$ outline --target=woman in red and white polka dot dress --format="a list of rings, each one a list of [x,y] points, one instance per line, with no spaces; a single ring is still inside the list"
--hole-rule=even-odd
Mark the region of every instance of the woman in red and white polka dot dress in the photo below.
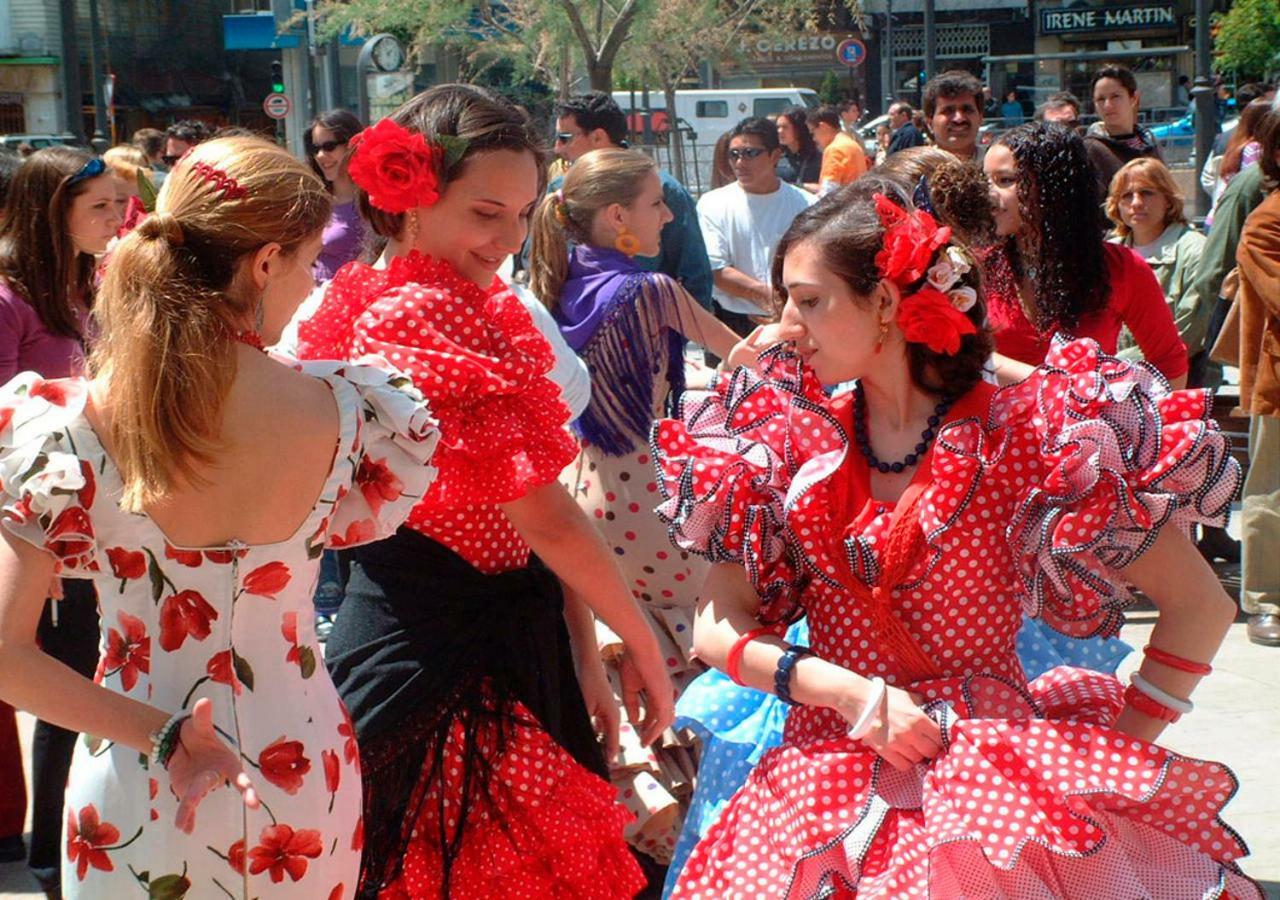
[[[1201,391],[1173,391],[1158,373],[1105,356],[1092,341],[1056,341],[1045,363],[1026,380],[1000,390],[979,380],[989,346],[972,258],[925,214],[909,214],[886,180],[865,179],[800,215],[778,248],[773,281],[786,295],[779,336],[793,343],[763,353],[758,373],[741,369],[718,394],[686,394],[680,419],[660,422],[654,434],[667,502],[660,508],[679,544],[714,560],[694,631],[698,654],[741,682],[794,701],[782,746],[767,753],[691,856],[672,895],[677,898],[936,898],[1263,897],[1235,863],[1248,850],[1218,814],[1238,785],[1226,766],[1179,756],[1150,742],[1181,713],[1232,620],[1235,608],[1183,533],[1192,521],[1221,522],[1240,479]],[[1146,658],[1128,690],[1109,675],[1061,666],[1027,684],[1013,646],[1024,611],[1079,638],[1118,631],[1130,583],[1140,587],[1160,610]],[[777,627],[803,613],[808,615],[812,649],[786,646]],[[852,379],[858,389],[833,400],[819,386]]]
[[[349,710],[363,768],[364,808],[360,897],[406,898],[633,897],[645,881],[622,835],[630,815],[617,801],[590,716],[617,709],[595,645],[593,609],[625,643],[631,709],[643,699],[647,717],[632,722],[651,743],[672,721],[672,689],[658,645],[601,538],[555,478],[577,453],[558,388],[548,378],[554,354],[519,300],[495,277],[499,265],[523,243],[542,182],[543,151],[529,117],[490,91],[463,85],[443,85],[426,91],[353,140],[350,170],[374,229],[389,240],[379,267],[350,263],[336,274],[313,316],[298,326],[300,356],[343,359],[374,352],[396,362],[426,397],[441,432],[432,487],[394,537],[349,552],[350,574],[341,615],[327,645],[327,665]],[[378,498],[391,487],[391,473],[370,470],[356,479],[365,496]],[[566,605],[560,581],[579,599]]]
[[[659,639],[669,671],[679,690],[705,668],[691,657],[693,610],[709,563],[673,547],[662,522],[651,511],[659,497],[647,440],[652,424],[684,390],[684,343],[693,339],[723,357],[739,339],[667,275],[643,271],[632,258],[659,254],[662,227],[671,220],[656,166],[648,156],[633,150],[605,149],[587,153],[575,161],[560,190],[544,199],[533,217],[531,288],[553,313],[569,345],[586,361],[592,378],[592,402],[573,426],[583,445],[579,459],[563,475],[580,507],[592,518],[613,551],[634,598],[641,602]],[[620,754],[613,762],[612,777],[625,805],[638,817],[627,829],[631,844],[663,864],[670,862],[698,764],[690,736],[669,731],[654,749],[643,745],[634,729],[620,728]],[[598,631],[603,654],[612,660],[620,649],[618,638],[602,627]],[[621,687],[616,668],[610,667],[616,691]]]

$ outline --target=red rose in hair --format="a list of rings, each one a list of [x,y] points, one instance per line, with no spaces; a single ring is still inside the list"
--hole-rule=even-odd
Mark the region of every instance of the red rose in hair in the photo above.
[[[304,754],[304,745],[298,740],[289,741],[282,737],[263,749],[258,758],[259,767],[264,777],[268,781],[288,794],[295,795],[302,786],[303,776],[311,770],[311,762]]]
[[[890,279],[901,287],[909,286],[923,278],[929,268],[936,251],[950,240],[952,230],[947,226],[939,227],[936,221],[929,213],[921,211],[909,212],[880,194],[875,194],[874,199],[877,213],[884,229],[882,249],[876,254],[875,263],[882,277]]]
[[[414,208],[431,206],[439,199],[437,170],[443,160],[442,149],[426,141],[423,135],[412,132],[387,117],[350,139],[352,152],[348,166],[349,175],[356,184],[366,191],[373,206],[388,213],[402,213]]]
[[[962,335],[978,333],[975,324],[964,314],[955,309],[947,296],[932,288],[926,288],[906,298],[900,303],[897,320],[907,342],[922,343],[936,353],[953,355],[960,350]]]

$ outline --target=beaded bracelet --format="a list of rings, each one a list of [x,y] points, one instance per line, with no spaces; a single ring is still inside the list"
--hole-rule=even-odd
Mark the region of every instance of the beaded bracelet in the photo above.
[[[775,695],[788,705],[797,705],[790,695],[790,681],[792,672],[800,657],[811,653],[810,647],[792,644],[788,646],[778,661],[774,679]]]
[[[1130,680],[1132,685],[1144,694],[1162,705],[1174,710],[1181,715],[1189,714],[1194,710],[1194,704],[1189,700],[1179,698],[1157,687],[1142,676],[1138,671],[1131,673]]]
[[[1125,689],[1124,698],[1126,704],[1143,715],[1171,724],[1179,720],[1181,716],[1178,712],[1162,704],[1143,693],[1135,686],[1131,684]]]
[[[1143,651],[1145,657],[1155,662],[1178,671],[1201,676],[1208,676],[1212,671],[1212,666],[1207,663],[1197,662],[1175,654],[1152,645],[1147,645]]]
[[[776,628],[769,626],[763,626],[751,630],[740,636],[730,649],[726,661],[725,671],[732,681],[739,686],[747,686],[741,679],[740,672],[742,658],[746,645],[757,638],[770,634],[777,634]]]
[[[151,765],[167,769],[168,765],[180,742],[180,731],[182,724],[191,716],[185,712],[179,712],[170,717],[162,726],[149,736],[153,746],[148,758]]]

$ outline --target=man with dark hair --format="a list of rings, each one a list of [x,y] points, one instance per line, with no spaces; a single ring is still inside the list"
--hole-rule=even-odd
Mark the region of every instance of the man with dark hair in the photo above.
[[[1085,136],[1086,150],[1098,184],[1099,197],[1107,196],[1113,176],[1127,162],[1140,158],[1163,159],[1153,135],[1138,122],[1141,97],[1136,79],[1130,70],[1118,64],[1108,64],[1095,73],[1091,87],[1094,109],[1101,119],[1089,127]]]
[[[1077,129],[1080,124],[1080,101],[1070,91],[1061,91],[1050,95],[1037,111],[1036,116],[1041,121],[1060,124],[1073,130]]]
[[[964,160],[978,160],[977,143],[983,119],[983,85],[975,76],[964,70],[948,70],[932,78],[925,86],[923,97],[923,108],[936,145]]]
[[[211,133],[209,127],[203,122],[196,120],[182,120],[168,127],[164,134],[164,150],[162,161],[166,167],[172,168],[190,148],[208,139]]]
[[[694,201],[684,186],[665,171],[660,171],[665,203],[674,217],[661,231],[661,253],[656,257],[637,257],[636,262],[647,271],[660,271],[676,280],[705,307],[711,308],[713,281]],[[609,94],[598,91],[570,98],[557,108],[555,152],[570,164],[591,150],[626,147],[627,116]],[[558,178],[549,183],[549,191],[558,190],[564,179]]]
[[[901,150],[926,144],[926,139],[913,124],[914,111],[910,104],[901,100],[896,100],[888,107],[889,124],[891,131],[890,143],[888,149],[888,156]]]
[[[715,276],[715,315],[743,337],[755,327],[751,317],[770,315],[773,297],[769,276],[773,249],[797,215],[817,200],[812,194],[780,180],[775,170],[782,153],[775,123],[761,117],[751,117],[740,122],[731,133],[728,155],[736,181],[702,195],[697,206],[698,218]]]
[[[141,128],[133,133],[131,141],[132,145],[142,152],[153,171],[157,171],[163,168],[163,157],[165,146],[165,133],[153,128]]]
[[[828,105],[820,107],[808,114],[808,123],[814,139],[823,152],[823,157],[820,178],[819,196],[823,196],[841,186],[851,182],[866,172],[869,166],[861,143],[843,131],[840,111],[837,107]]]
[[[855,99],[846,99],[839,104],[840,116],[843,130],[850,135],[856,135],[857,126],[862,114],[862,107],[859,101]]]

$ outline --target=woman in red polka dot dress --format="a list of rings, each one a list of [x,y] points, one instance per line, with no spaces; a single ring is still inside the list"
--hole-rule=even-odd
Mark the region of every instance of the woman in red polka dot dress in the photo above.
[[[692,854],[672,895],[677,898],[936,898],[1263,897],[1235,864],[1248,850],[1218,814],[1238,785],[1225,766],[1179,756],[1150,742],[1182,713],[1234,616],[1234,606],[1183,533],[1192,521],[1222,521],[1240,477],[1201,391],[1172,391],[1158,373],[1103,355],[1093,341],[1057,341],[1030,378],[1000,390],[980,380],[989,348],[973,258],[925,213],[910,213],[890,183],[870,176],[799,216],[777,249],[773,281],[785,293],[780,335],[793,343],[764,352],[757,373],[743,369],[717,394],[685,394],[681,419],[660,422],[655,431],[667,518],[680,545],[714,560],[694,630],[697,653],[738,681],[794,702],[782,746],[768,752]],[[1140,587],[1160,611],[1143,664],[1127,690],[1112,675],[1060,666],[1027,684],[1013,645],[1024,611],[1075,637],[1114,633],[1122,624],[1128,582]],[[812,648],[785,645],[779,627],[803,613],[808,615]],[[818,385],[858,379],[855,391],[829,400]]]
[[[520,302],[495,276],[500,263],[523,243],[543,178],[543,154],[529,118],[497,95],[468,85],[443,85],[426,91],[354,139],[349,169],[365,213],[388,244],[378,267],[350,262],[331,281],[314,315],[298,326],[301,356],[343,359],[374,352],[396,362],[427,398],[441,431],[433,487],[394,537],[349,552],[350,572],[342,613],[327,644],[327,664],[354,721],[347,731],[358,740],[365,792],[360,897],[407,898],[632,897],[645,883],[622,835],[629,816],[611,785],[590,714],[616,710],[594,641],[593,609],[625,643],[628,709],[646,741],[653,741],[672,720],[672,687],[656,642],[601,538],[555,478],[577,453],[558,388],[548,378],[554,354]],[[370,470],[357,479],[365,496],[377,498],[391,488],[390,473]],[[560,579],[578,600],[565,605]]]
[[[662,522],[651,511],[658,497],[647,438],[653,423],[684,390],[684,342],[695,340],[723,358],[739,338],[665,274],[641,271],[631,257],[657,255],[662,227],[671,220],[654,161],[638,151],[607,149],[584,154],[569,170],[562,189],[544,199],[534,216],[531,272],[533,292],[553,311],[568,342],[586,361],[592,377],[592,402],[573,427],[584,445],[577,464],[569,467],[566,478],[581,508],[593,519],[614,552],[633,596],[641,602],[660,641],[670,673],[680,688],[705,668],[691,658],[693,612],[708,563],[673,547]],[[672,730],[655,750],[643,745],[635,731],[623,724],[612,778],[626,806],[638,816],[627,831],[632,845],[664,864],[668,863],[682,824],[681,801],[688,799],[697,762],[691,746]],[[598,634],[605,657],[614,658],[619,650],[618,639],[602,627]]]

